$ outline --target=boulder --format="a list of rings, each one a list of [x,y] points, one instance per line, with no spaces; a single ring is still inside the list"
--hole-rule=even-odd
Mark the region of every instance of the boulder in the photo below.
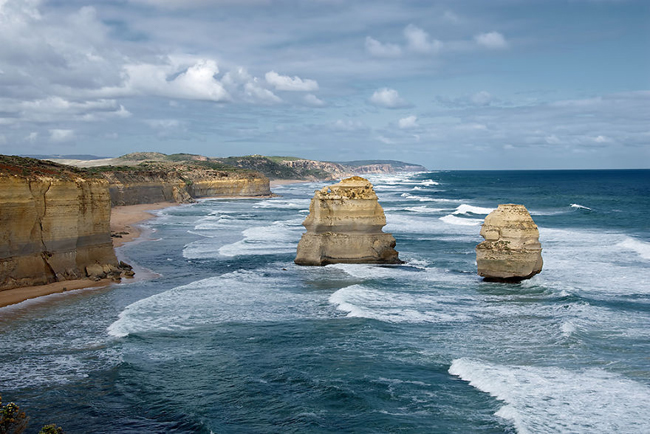
[[[299,265],[323,265],[335,263],[363,263],[396,264],[401,262],[395,249],[396,242],[392,235],[381,231],[386,222],[385,215],[371,183],[364,178],[353,176],[335,184],[316,191],[310,205],[310,212],[303,224],[307,231],[302,237],[298,245],[295,263]]]
[[[478,274],[488,281],[517,282],[529,278],[541,272],[543,263],[541,253],[542,249],[539,240],[539,230],[524,205],[502,204],[485,218],[480,233],[485,240],[476,247]]]

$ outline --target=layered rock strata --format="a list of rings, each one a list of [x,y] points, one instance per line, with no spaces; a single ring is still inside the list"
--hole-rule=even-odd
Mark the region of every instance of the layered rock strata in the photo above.
[[[146,171],[109,171],[102,174],[109,183],[111,202],[113,206],[117,206],[165,202],[188,203],[197,198],[227,196],[262,196],[271,194],[269,180],[261,174],[241,174],[193,168],[192,170],[176,171],[171,168],[167,171],[158,170]]]
[[[371,183],[363,178],[355,176],[316,191],[310,205],[310,212],[303,224],[307,230],[302,236],[297,248],[296,265],[323,265],[335,263],[375,263],[392,264],[401,263],[398,257],[398,252],[394,249],[396,242],[391,234],[382,232],[382,228],[386,225],[385,215]]]
[[[539,240],[539,230],[524,205],[506,204],[500,206],[486,217],[480,233],[485,240],[476,247],[478,274],[488,281],[510,281],[515,282],[527,279],[541,272],[543,264],[541,253],[542,249]]]
[[[111,207],[107,181],[102,179],[90,179],[58,168],[50,175],[0,173],[0,290],[44,284],[60,281],[89,278],[96,279],[111,277],[118,279],[125,269],[121,269],[114,252],[110,232],[110,217]]]

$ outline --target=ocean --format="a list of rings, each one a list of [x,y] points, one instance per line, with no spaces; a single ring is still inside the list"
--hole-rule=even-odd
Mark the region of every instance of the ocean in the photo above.
[[[266,199],[212,200],[160,210],[145,226],[144,240],[124,246],[119,253],[135,264],[140,275],[159,275],[106,289],[73,291],[0,309],[0,392],[5,402],[15,401],[30,415],[32,433],[45,423],[57,423],[68,433],[549,433],[650,433],[650,170],[628,171],[448,171],[370,176],[388,219],[384,230],[395,235],[403,266],[331,265],[324,267],[300,267],[292,264],[312,194],[327,183],[289,184],[274,189],[281,197]],[[485,283],[477,276],[474,247],[483,239],[478,235],[483,218],[500,203],[525,204],[539,227],[545,265],[541,274],[519,284]]]

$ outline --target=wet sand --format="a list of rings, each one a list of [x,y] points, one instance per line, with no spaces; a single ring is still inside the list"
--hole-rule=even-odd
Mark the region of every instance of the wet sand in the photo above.
[[[164,203],[146,204],[115,207],[111,210],[111,233],[121,233],[121,238],[113,238],[114,247],[119,247],[140,237],[140,231],[136,225],[154,217],[151,211],[177,205],[179,204],[166,202]],[[16,304],[26,300],[62,292],[87,288],[102,288],[114,283],[111,279],[104,279],[97,281],[86,279],[56,282],[45,285],[23,287],[0,291],[0,307]]]
[[[153,211],[173,206],[178,206],[178,203],[168,202],[132,205],[112,207],[111,216],[110,230],[113,235],[117,235],[112,238],[114,247],[120,247],[139,238],[142,232],[136,225],[156,216],[149,211]],[[114,283],[110,278],[97,281],[83,279],[58,282],[45,285],[23,287],[0,291],[0,308],[27,300],[56,293],[87,288],[102,288]],[[288,184],[310,182],[302,180],[272,180],[271,187]]]

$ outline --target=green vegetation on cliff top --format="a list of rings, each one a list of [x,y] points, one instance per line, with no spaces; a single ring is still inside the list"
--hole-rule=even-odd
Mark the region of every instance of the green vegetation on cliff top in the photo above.
[[[69,179],[81,176],[87,175],[86,170],[70,166],[60,164],[49,161],[26,157],[10,156],[0,154],[0,174],[18,175],[25,176],[40,176],[63,179]]]

